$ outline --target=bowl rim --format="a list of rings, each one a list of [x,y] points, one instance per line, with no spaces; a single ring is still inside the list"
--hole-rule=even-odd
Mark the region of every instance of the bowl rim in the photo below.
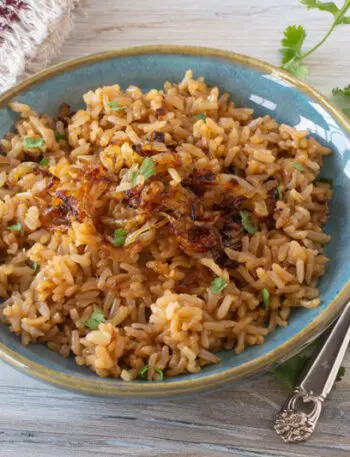
[[[48,368],[21,355],[0,342],[0,359],[27,374],[63,388],[74,390],[86,394],[134,399],[164,397],[187,394],[221,387],[225,384],[250,376],[267,369],[286,359],[323,331],[335,319],[350,296],[350,280],[348,280],[339,293],[318,316],[298,333],[268,353],[239,366],[229,368],[222,371],[195,379],[181,379],[168,383],[157,382],[147,383],[106,382],[98,377],[85,378],[79,375],[73,375]],[[34,85],[70,70],[107,60],[123,57],[152,54],[165,54],[188,55],[203,57],[221,58],[233,64],[240,64],[267,74],[273,74],[290,83],[300,91],[312,97],[334,117],[346,132],[350,135],[350,123],[342,112],[337,108],[324,96],[308,84],[297,79],[285,71],[265,62],[249,56],[229,51],[206,47],[173,45],[148,45],[132,47],[92,54],[82,57],[73,59],[54,65],[15,85],[0,96],[0,108],[6,106],[9,101]]]

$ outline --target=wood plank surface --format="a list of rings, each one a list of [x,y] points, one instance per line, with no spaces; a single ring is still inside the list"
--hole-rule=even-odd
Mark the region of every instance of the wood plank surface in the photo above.
[[[269,373],[217,392],[186,399],[147,403],[122,403],[109,399],[86,397],[58,389],[27,377],[0,362],[0,457],[180,456],[299,457],[350,457],[350,358],[349,353],[344,364],[348,367],[346,376],[336,387],[327,401],[316,432],[308,443],[296,445],[284,445],[271,429],[273,419],[287,395],[285,388]],[[282,31],[287,25],[295,23],[304,25],[308,33],[307,46],[313,45],[325,32],[332,18],[326,13],[308,11],[295,0],[132,0],[88,0],[83,2],[77,13],[74,31],[54,63],[90,53],[136,45],[164,43],[200,45],[227,49],[257,57],[277,65],[279,61],[278,49]],[[341,26],[321,49],[309,59],[310,71],[309,82],[326,94],[335,86],[349,84],[350,64],[349,56],[350,26]]]

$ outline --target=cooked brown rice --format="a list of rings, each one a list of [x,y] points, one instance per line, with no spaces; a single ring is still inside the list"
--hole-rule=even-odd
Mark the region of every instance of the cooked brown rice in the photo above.
[[[267,116],[253,119],[253,109],[236,108],[227,93],[220,95],[217,87],[208,88],[202,78],[194,79],[188,70],[182,82],[175,84],[166,82],[163,89],[144,93],[133,85],[123,92],[118,85],[99,88],[84,95],[86,107],[72,114],[68,105],[61,105],[57,119],[34,113],[28,105],[12,102],[10,108],[20,114],[15,133],[8,133],[1,142],[0,171],[0,209],[1,239],[0,294],[5,300],[2,306],[2,318],[25,344],[40,342],[65,357],[73,354],[78,365],[87,365],[100,376],[120,377],[127,382],[141,374],[149,380],[200,370],[203,365],[219,362],[217,351],[224,349],[241,353],[248,346],[260,344],[277,326],[286,326],[293,307],[313,308],[320,304],[317,280],[324,272],[327,261],[322,248],[331,238],[322,232],[332,192],[329,184],[317,181],[324,155],[331,153],[305,131],[298,131]]]

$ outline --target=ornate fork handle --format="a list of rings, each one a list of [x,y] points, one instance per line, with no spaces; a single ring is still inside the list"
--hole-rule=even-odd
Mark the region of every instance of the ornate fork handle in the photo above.
[[[315,428],[322,409],[323,403],[333,386],[350,340],[350,302],[348,302],[338,320],[331,330],[322,347],[316,351],[314,356],[301,376],[299,384],[295,389],[276,418],[274,428],[277,434],[281,436],[282,440],[287,443],[299,442],[307,440],[311,435]]]

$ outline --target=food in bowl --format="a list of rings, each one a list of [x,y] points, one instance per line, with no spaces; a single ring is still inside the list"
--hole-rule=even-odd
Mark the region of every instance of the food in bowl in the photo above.
[[[78,365],[86,365],[103,377],[119,377],[127,382],[136,379],[160,380],[187,372],[196,373],[205,365],[220,362],[218,351],[225,349],[241,353],[248,346],[261,344],[277,326],[286,326],[293,307],[313,308],[320,304],[317,280],[324,273],[327,260],[322,248],[331,238],[322,231],[332,193],[331,184],[319,178],[323,157],[332,151],[321,145],[306,131],[298,131],[267,116],[253,119],[253,109],[235,107],[228,94],[220,95],[217,87],[208,87],[202,78],[194,80],[190,70],[179,84],[165,83],[164,90],[153,89],[146,93],[133,85],[123,92],[118,85],[99,88],[84,95],[86,108],[73,112],[65,102],[60,106],[56,120],[33,112],[29,106],[14,101],[9,106],[22,117],[16,123],[16,133],[9,132],[1,142],[0,201],[1,241],[0,294],[4,299],[1,315],[12,331],[21,336],[23,345],[39,341],[64,357],[73,354]]]

